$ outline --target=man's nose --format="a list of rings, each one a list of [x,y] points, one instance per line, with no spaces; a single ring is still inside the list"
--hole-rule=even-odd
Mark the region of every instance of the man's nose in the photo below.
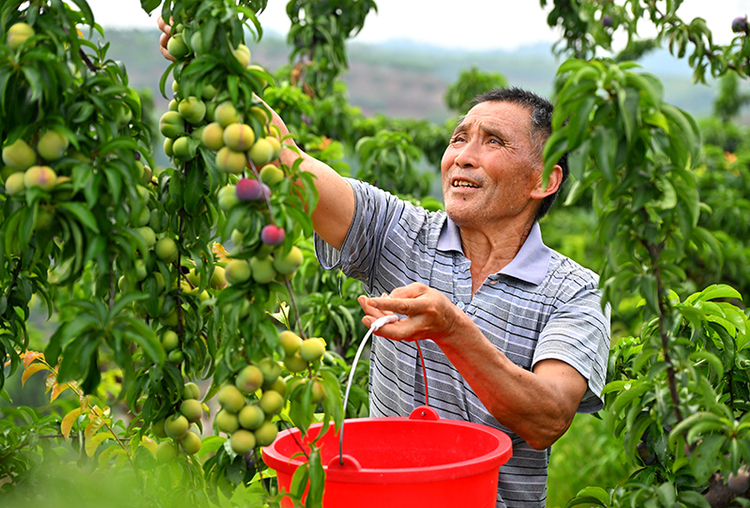
[[[467,141],[461,148],[455,159],[456,164],[461,167],[478,167],[479,154],[478,145],[475,141]]]

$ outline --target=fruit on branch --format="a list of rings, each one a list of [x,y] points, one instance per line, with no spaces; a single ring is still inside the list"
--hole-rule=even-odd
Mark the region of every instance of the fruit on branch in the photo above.
[[[231,124],[240,122],[240,116],[233,104],[229,100],[217,105],[214,114],[215,121],[219,123],[222,128],[225,128]]]
[[[192,35],[189,40],[189,50],[193,52],[194,55],[199,56],[203,54],[205,50],[205,47],[203,43],[202,34],[200,31],[195,31]]]
[[[221,409],[216,415],[215,420],[216,426],[219,431],[224,432],[230,434],[234,432],[239,429],[239,424],[238,415],[231,413],[225,409]]]
[[[206,113],[206,106],[204,102],[193,96],[187,98],[180,101],[178,107],[179,114],[188,122],[194,125],[201,123],[205,117]]]
[[[161,337],[161,344],[165,351],[171,351],[175,348],[180,345],[180,339],[174,331],[170,330],[166,330]]]
[[[185,127],[182,115],[177,111],[166,111],[160,118],[159,125],[159,129],[162,135],[163,135],[167,138],[175,139],[185,132]]]
[[[225,410],[235,414],[239,412],[241,408],[246,404],[245,399],[242,393],[233,385],[225,385],[218,393],[217,398],[220,405]]]
[[[278,433],[278,428],[273,422],[266,420],[259,428],[254,431],[254,433],[256,440],[256,444],[259,446],[267,446],[273,443]]]
[[[2,159],[4,164],[16,171],[24,171],[36,163],[36,155],[31,147],[23,140],[19,138],[11,144],[5,146],[2,150]]]
[[[259,174],[261,181],[270,187],[272,187],[284,180],[285,175],[283,171],[278,167],[272,164],[266,164],[260,169]]]
[[[25,22],[18,22],[11,26],[7,35],[7,44],[12,50],[16,50],[30,37],[35,36],[35,29]]]
[[[264,377],[262,370],[254,365],[247,365],[240,371],[235,380],[235,386],[243,393],[248,394],[253,393],[263,385]]]
[[[313,337],[314,338],[309,338],[303,341],[300,347],[300,355],[306,362],[312,362],[321,359],[325,353],[326,348],[325,344],[321,338]]]
[[[304,371],[309,368],[309,363],[301,357],[300,353],[298,351],[292,355],[287,355],[284,360],[284,365],[289,372],[295,373],[299,373]]]
[[[150,427],[153,434],[157,437],[162,439],[167,437],[164,428],[165,419],[162,419],[151,423]]]
[[[6,179],[5,183],[5,187],[6,193],[10,196],[16,195],[21,193],[25,191],[24,176],[25,176],[23,172],[17,172],[9,175]]]
[[[201,447],[201,440],[199,436],[193,432],[187,432],[183,438],[179,441],[188,455],[193,455],[199,451]]]
[[[254,434],[248,430],[240,429],[231,434],[230,445],[233,451],[239,455],[244,455],[250,452],[256,445],[256,439]]]
[[[59,133],[53,130],[48,130],[38,140],[36,147],[38,154],[46,160],[51,162],[61,158],[69,146],[69,142],[68,139]]]
[[[247,67],[250,63],[251,59],[251,53],[248,47],[244,44],[239,44],[237,48],[232,51],[234,56],[243,68]]]
[[[738,17],[733,20],[731,25],[733,33],[743,33],[741,32],[748,33],[748,22],[747,15],[743,17]]]
[[[183,399],[187,400],[188,399],[199,399],[200,395],[200,390],[197,384],[192,382],[189,382],[184,385],[182,395]]]
[[[263,196],[263,191],[261,183],[257,180],[253,178],[241,178],[236,185],[236,192],[237,198],[241,201],[255,201],[261,199]]]
[[[257,140],[248,151],[248,155],[252,160],[256,167],[261,167],[274,160],[275,149],[273,144],[265,137]]]
[[[54,170],[47,166],[37,166],[30,166],[25,172],[24,177],[24,184],[27,189],[36,186],[41,188],[47,192],[56,186],[57,176]]]
[[[180,405],[179,409],[181,414],[190,422],[194,422],[199,421],[203,413],[203,409],[201,403],[196,399],[185,399]]]
[[[605,28],[609,28],[612,27],[613,23],[613,19],[610,15],[606,14],[604,14],[601,18],[601,23]]]
[[[188,136],[181,136],[173,141],[172,146],[172,156],[178,159],[183,161],[188,160],[192,158],[190,151],[190,141]]]
[[[253,130],[249,125],[238,123],[232,123],[224,128],[223,135],[223,143],[234,151],[243,152],[249,150],[253,145],[255,141],[255,134]]]
[[[189,427],[189,421],[184,415],[177,413],[172,416],[167,418],[164,424],[164,429],[167,436],[179,440],[187,434]]]
[[[260,259],[256,257],[253,257],[249,260],[252,273],[252,277],[255,282],[259,284],[267,284],[271,282],[276,278],[277,274],[273,266],[273,260],[269,258]]]
[[[201,141],[207,148],[213,151],[217,151],[224,146],[223,135],[224,130],[218,122],[211,122],[204,127],[201,134]]]
[[[293,246],[288,253],[284,255],[278,255],[274,257],[273,267],[280,275],[291,276],[299,267],[303,261],[303,255],[301,250],[297,246]]]
[[[188,47],[185,43],[181,34],[178,33],[171,36],[167,44],[167,50],[174,58],[178,60],[183,58],[188,55],[189,51]]]
[[[154,250],[157,257],[166,263],[174,262],[178,256],[178,250],[176,242],[170,238],[166,237],[158,240],[154,246]]]
[[[211,288],[217,290],[223,289],[227,284],[225,273],[225,268],[220,266],[215,266],[213,272],[211,276],[210,285]]]
[[[236,193],[236,185],[228,184],[223,187],[219,190],[217,195],[218,199],[218,205],[220,209],[224,211],[228,211],[240,202]]]
[[[247,430],[257,430],[263,423],[266,416],[263,410],[259,405],[253,404],[248,404],[241,409],[237,416],[239,424],[241,427]]]
[[[273,224],[270,224],[263,227],[261,231],[261,241],[265,244],[271,246],[276,246],[284,242],[285,237],[285,233],[284,229]]]
[[[177,456],[178,452],[177,448],[172,442],[168,441],[163,441],[157,446],[156,451],[156,458],[159,463],[163,464],[171,462],[175,460]]]
[[[249,280],[252,273],[251,265],[245,259],[233,259],[225,266],[225,277],[227,282],[232,285],[241,284]]]
[[[267,357],[260,360],[258,364],[259,369],[262,373],[263,377],[264,386],[268,386],[277,380],[277,379],[281,374],[281,368],[279,364],[272,358]]]
[[[224,146],[217,151],[215,161],[218,168],[222,173],[240,174],[245,170],[247,162],[247,157],[245,153],[232,150],[228,147]]]
[[[284,399],[281,394],[273,390],[265,391],[259,400],[259,405],[266,415],[275,415],[281,412],[284,405]]]
[[[282,330],[278,335],[278,341],[281,345],[285,352],[286,356],[291,356],[298,352],[300,347],[302,343],[302,340],[299,335],[289,330]]]
[[[136,227],[136,231],[140,236],[143,240],[147,248],[153,247],[156,243],[156,236],[154,230],[149,226]]]

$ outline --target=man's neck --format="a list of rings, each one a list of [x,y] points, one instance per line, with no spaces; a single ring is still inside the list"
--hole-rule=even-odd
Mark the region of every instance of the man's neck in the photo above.
[[[472,289],[472,296],[478,289],[489,275],[499,272],[514,259],[525,242],[534,224],[533,215],[526,220],[514,222],[503,226],[489,228],[474,229],[460,226],[462,247],[465,256],[471,261]]]

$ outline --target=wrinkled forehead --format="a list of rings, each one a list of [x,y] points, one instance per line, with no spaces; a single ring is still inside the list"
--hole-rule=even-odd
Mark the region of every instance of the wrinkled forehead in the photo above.
[[[531,127],[531,111],[525,106],[509,102],[493,101],[486,101],[473,106],[468,113],[460,119],[454,132],[461,132],[473,128],[481,128],[485,130],[492,130],[505,133],[522,133],[530,139]]]

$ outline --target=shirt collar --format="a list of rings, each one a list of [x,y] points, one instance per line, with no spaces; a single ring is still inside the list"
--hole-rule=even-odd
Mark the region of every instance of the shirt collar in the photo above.
[[[549,262],[552,256],[552,251],[543,243],[539,224],[535,222],[526,240],[513,260],[491,278],[501,274],[509,276],[537,285],[543,281],[546,274]],[[461,241],[460,228],[447,216],[438,240],[437,249],[441,251],[455,251],[463,253]]]

